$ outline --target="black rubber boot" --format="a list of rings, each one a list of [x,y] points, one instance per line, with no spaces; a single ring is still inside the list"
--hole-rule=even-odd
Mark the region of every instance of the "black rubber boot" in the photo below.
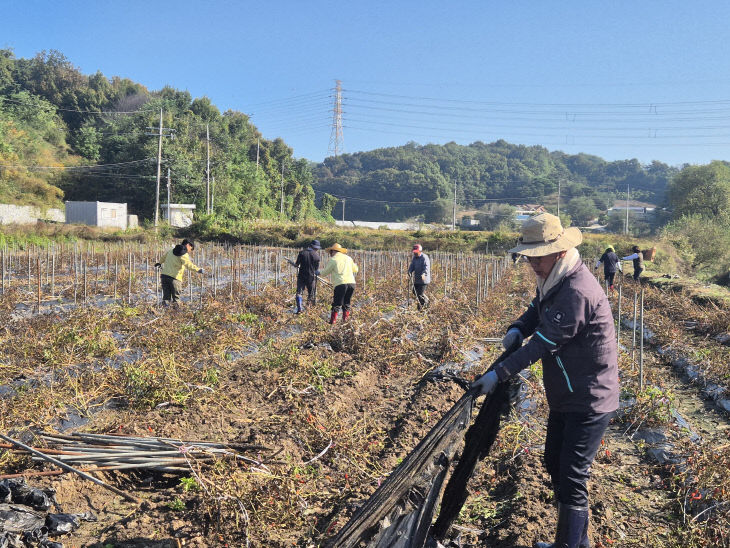
[[[587,534],[588,524],[588,509],[586,508],[559,504],[559,512],[555,543],[547,543],[539,542],[535,544],[535,548],[584,548],[583,542],[588,542]],[[589,548],[589,543],[584,545]]]

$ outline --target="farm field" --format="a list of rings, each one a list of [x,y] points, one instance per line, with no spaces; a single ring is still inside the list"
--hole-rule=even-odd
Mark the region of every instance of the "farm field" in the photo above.
[[[485,339],[498,338],[531,299],[535,284],[527,266],[481,255],[435,253],[428,312],[418,313],[407,289],[407,253],[352,252],[360,268],[351,321],[330,326],[325,322],[332,290],[320,284],[318,304],[300,315],[293,315],[293,269],[284,261],[297,255],[290,249],[247,246],[199,246],[192,258],[205,272],[185,279],[183,306],[173,311],[157,307],[159,291],[154,265],[164,248],[153,245],[129,243],[67,246],[3,252],[0,355],[0,431],[41,449],[48,443],[38,433],[90,433],[226,443],[237,449],[236,454],[190,457],[163,470],[141,469],[96,472],[95,476],[143,500],[138,505],[70,473],[57,476],[27,475],[30,485],[53,488],[65,512],[93,512],[99,518],[60,540],[67,546],[323,546],[465,391],[449,372],[470,381],[500,354],[502,347]],[[730,398],[730,348],[720,341],[730,327],[730,311],[714,304],[697,304],[679,294],[646,287],[644,317],[643,387],[639,378],[640,347],[632,329],[634,284],[623,284],[621,351],[622,408],[609,429],[594,466],[591,487],[591,532],[595,546],[730,546],[730,419],[723,403]],[[470,494],[449,539],[453,546],[530,547],[535,540],[549,540],[555,525],[549,481],[540,464],[546,409],[538,364],[524,373],[518,401],[503,425],[492,452],[478,467],[469,487]],[[54,469],[6,447],[0,455],[0,474],[35,473]],[[619,320],[616,295],[611,300]]]

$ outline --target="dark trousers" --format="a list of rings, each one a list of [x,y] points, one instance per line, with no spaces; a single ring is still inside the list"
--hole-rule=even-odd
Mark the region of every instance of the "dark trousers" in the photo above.
[[[545,444],[544,463],[555,487],[558,501],[563,504],[583,508],[588,507],[588,497],[587,482],[590,476],[590,468],[604,433],[613,413],[560,413],[551,411],[549,414]]]
[[[332,311],[338,311],[342,309],[346,311],[350,310],[350,302],[355,288],[355,284],[342,284],[335,286],[334,290],[332,306]]]
[[[640,276],[644,269],[635,269],[633,276],[634,281],[638,281],[640,277]]]
[[[617,272],[604,272],[606,281],[609,286],[613,286],[616,273]]]
[[[426,304],[428,299],[425,295],[425,290],[427,286],[426,284],[413,284],[413,290],[415,295],[418,303],[418,310],[422,309]]]
[[[171,301],[174,303],[178,303],[181,290],[181,283],[179,280],[163,274],[161,277],[161,284],[163,295],[163,301]]]
[[[316,304],[316,278],[309,279],[297,277],[296,294],[300,296],[303,295],[305,288],[307,291],[307,299],[308,303],[312,304]]]

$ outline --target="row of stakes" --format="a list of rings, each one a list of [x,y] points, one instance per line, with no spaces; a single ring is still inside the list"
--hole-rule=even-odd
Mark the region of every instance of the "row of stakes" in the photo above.
[[[644,389],[644,344],[645,340],[644,319],[644,299],[645,287],[638,282],[631,281],[630,285],[633,290],[633,308],[632,333],[630,353],[632,364],[636,364],[636,359],[638,354],[639,384],[640,390]],[[620,345],[621,340],[623,296],[624,291],[623,276],[617,276],[618,284],[616,291],[616,329],[617,343]],[[607,281],[604,281],[606,294],[611,298],[612,294]],[[598,279],[598,274],[594,269],[594,274]],[[594,259],[593,264],[597,261]]]
[[[5,296],[15,291],[18,301],[31,304],[38,310],[46,303],[86,304],[95,299],[121,299],[130,304],[138,300],[151,300],[153,288],[155,301],[159,302],[161,291],[158,274],[154,266],[172,246],[145,243],[99,244],[74,242],[22,249],[7,247],[0,248],[0,295]],[[203,271],[202,276],[187,274],[187,296],[190,302],[227,297],[231,299],[259,293],[268,287],[294,283],[297,271],[286,261],[296,259],[298,249],[249,245],[203,244],[194,251],[191,258]],[[447,297],[464,290],[474,294],[475,311],[503,276],[509,265],[508,257],[496,258],[478,254],[432,251],[430,255],[433,275],[432,294]],[[392,278],[393,272],[400,277],[400,284],[407,300],[412,298],[407,275],[410,256],[401,252],[352,250],[348,252],[359,266],[357,277],[358,292],[365,295],[375,292]],[[322,253],[321,269],[329,259],[327,253]]]

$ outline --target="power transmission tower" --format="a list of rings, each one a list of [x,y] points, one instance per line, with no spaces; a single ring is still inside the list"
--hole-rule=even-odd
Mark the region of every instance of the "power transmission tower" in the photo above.
[[[342,125],[342,89],[340,80],[336,80],[335,95],[335,99],[333,109],[333,117],[331,133],[329,143],[328,153],[335,157],[342,153],[344,148],[344,143]]]
[[[174,140],[174,129],[163,127],[163,110],[160,108],[160,117],[159,128],[147,126],[147,130],[159,130],[155,133],[147,133],[144,135],[153,136],[158,136],[159,140],[158,147],[157,169],[156,188],[155,212],[154,217],[154,226],[157,227],[159,223],[159,198],[160,190],[161,168],[162,144],[162,137],[170,137]]]

